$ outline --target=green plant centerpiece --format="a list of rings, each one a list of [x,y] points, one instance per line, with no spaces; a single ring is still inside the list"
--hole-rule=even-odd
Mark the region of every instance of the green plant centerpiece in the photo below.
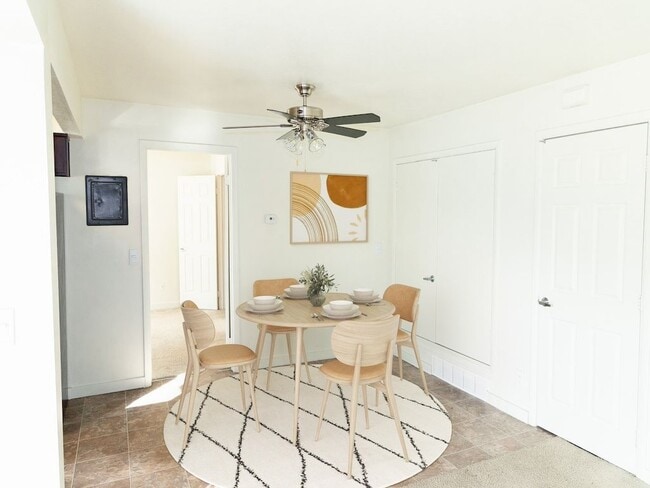
[[[324,265],[318,264],[312,268],[304,270],[299,278],[299,282],[307,286],[307,295],[311,304],[314,306],[322,306],[326,297],[326,293],[336,286],[333,275],[332,275],[325,269]]]

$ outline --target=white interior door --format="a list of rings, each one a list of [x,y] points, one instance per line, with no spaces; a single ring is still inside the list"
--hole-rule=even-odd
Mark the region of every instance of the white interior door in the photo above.
[[[450,156],[438,159],[399,164],[396,171],[396,256],[395,280],[421,289],[418,335],[432,342],[484,363],[490,363],[492,316],[494,205],[494,184],[495,150],[490,150]],[[435,281],[427,280],[433,276]]]
[[[539,346],[538,425],[628,470],[634,468],[637,410],[639,337],[647,125],[636,125],[547,140],[544,148],[541,201],[540,268]]]
[[[216,202],[216,180],[214,174],[205,176],[182,176],[178,178],[179,265],[180,295],[181,301],[191,299],[201,308],[218,309],[217,268]]]
[[[437,174],[434,161],[426,160],[398,165],[396,170],[395,255],[395,276],[396,282],[416,287],[421,289],[417,335],[433,342],[435,330],[436,283],[423,278],[434,276],[436,268],[435,257],[435,242],[437,213],[436,209],[437,193]]]
[[[437,162],[438,173],[437,234],[437,265],[436,272],[437,292],[435,328],[435,343],[486,364],[491,363],[491,350],[494,256],[494,188],[495,150],[489,150],[440,158]]]

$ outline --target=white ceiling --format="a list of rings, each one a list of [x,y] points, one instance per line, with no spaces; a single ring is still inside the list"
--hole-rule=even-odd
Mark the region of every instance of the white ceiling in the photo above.
[[[85,97],[197,108],[241,114],[267,115],[266,108],[284,110],[301,102],[293,86],[298,82],[309,82],[318,86],[308,104],[323,108],[326,116],[373,112],[382,116],[381,126],[388,127],[437,114],[620,60],[650,52],[650,0],[335,0],[302,2],[274,0],[59,0],[82,93]]]

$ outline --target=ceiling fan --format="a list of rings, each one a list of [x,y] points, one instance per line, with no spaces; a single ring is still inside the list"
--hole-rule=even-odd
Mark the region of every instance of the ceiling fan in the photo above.
[[[295,88],[303,99],[302,105],[290,108],[285,112],[279,110],[267,109],[269,111],[280,115],[286,119],[287,123],[271,125],[237,126],[223,127],[223,129],[232,129],[278,127],[292,128],[288,132],[276,139],[283,141],[288,149],[293,152],[301,152],[303,140],[308,146],[310,151],[315,152],[325,147],[325,142],[316,135],[317,131],[355,138],[363,136],[367,131],[340,126],[344,125],[380,122],[380,117],[373,113],[348,115],[324,118],[322,108],[308,106],[306,100],[314,90],[316,86],[305,83],[298,83]]]

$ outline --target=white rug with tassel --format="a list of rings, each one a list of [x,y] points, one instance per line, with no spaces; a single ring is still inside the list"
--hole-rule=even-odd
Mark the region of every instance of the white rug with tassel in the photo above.
[[[177,402],[173,407],[164,424],[164,438],[169,451],[182,467],[198,478],[217,487],[279,487],[386,487],[413,476],[435,461],[445,450],[451,437],[451,422],[442,404],[413,383],[393,377],[393,384],[410,460],[404,461],[394,422],[389,415],[387,404],[382,395],[375,406],[375,389],[369,388],[370,425],[366,430],[362,405],[358,407],[357,433],[355,443],[352,478],[347,478],[347,459],[350,389],[333,385],[318,442],[314,440],[325,380],[316,367],[311,366],[312,385],[302,376],[298,440],[295,446],[291,441],[294,387],[292,366],[274,368],[269,391],[262,388],[266,383],[266,371],[260,369],[256,392],[262,432],[257,432],[247,393],[248,411],[242,412],[238,375],[234,375],[199,387],[190,424],[191,428],[187,448],[180,449],[186,420],[183,415],[176,424]]]

